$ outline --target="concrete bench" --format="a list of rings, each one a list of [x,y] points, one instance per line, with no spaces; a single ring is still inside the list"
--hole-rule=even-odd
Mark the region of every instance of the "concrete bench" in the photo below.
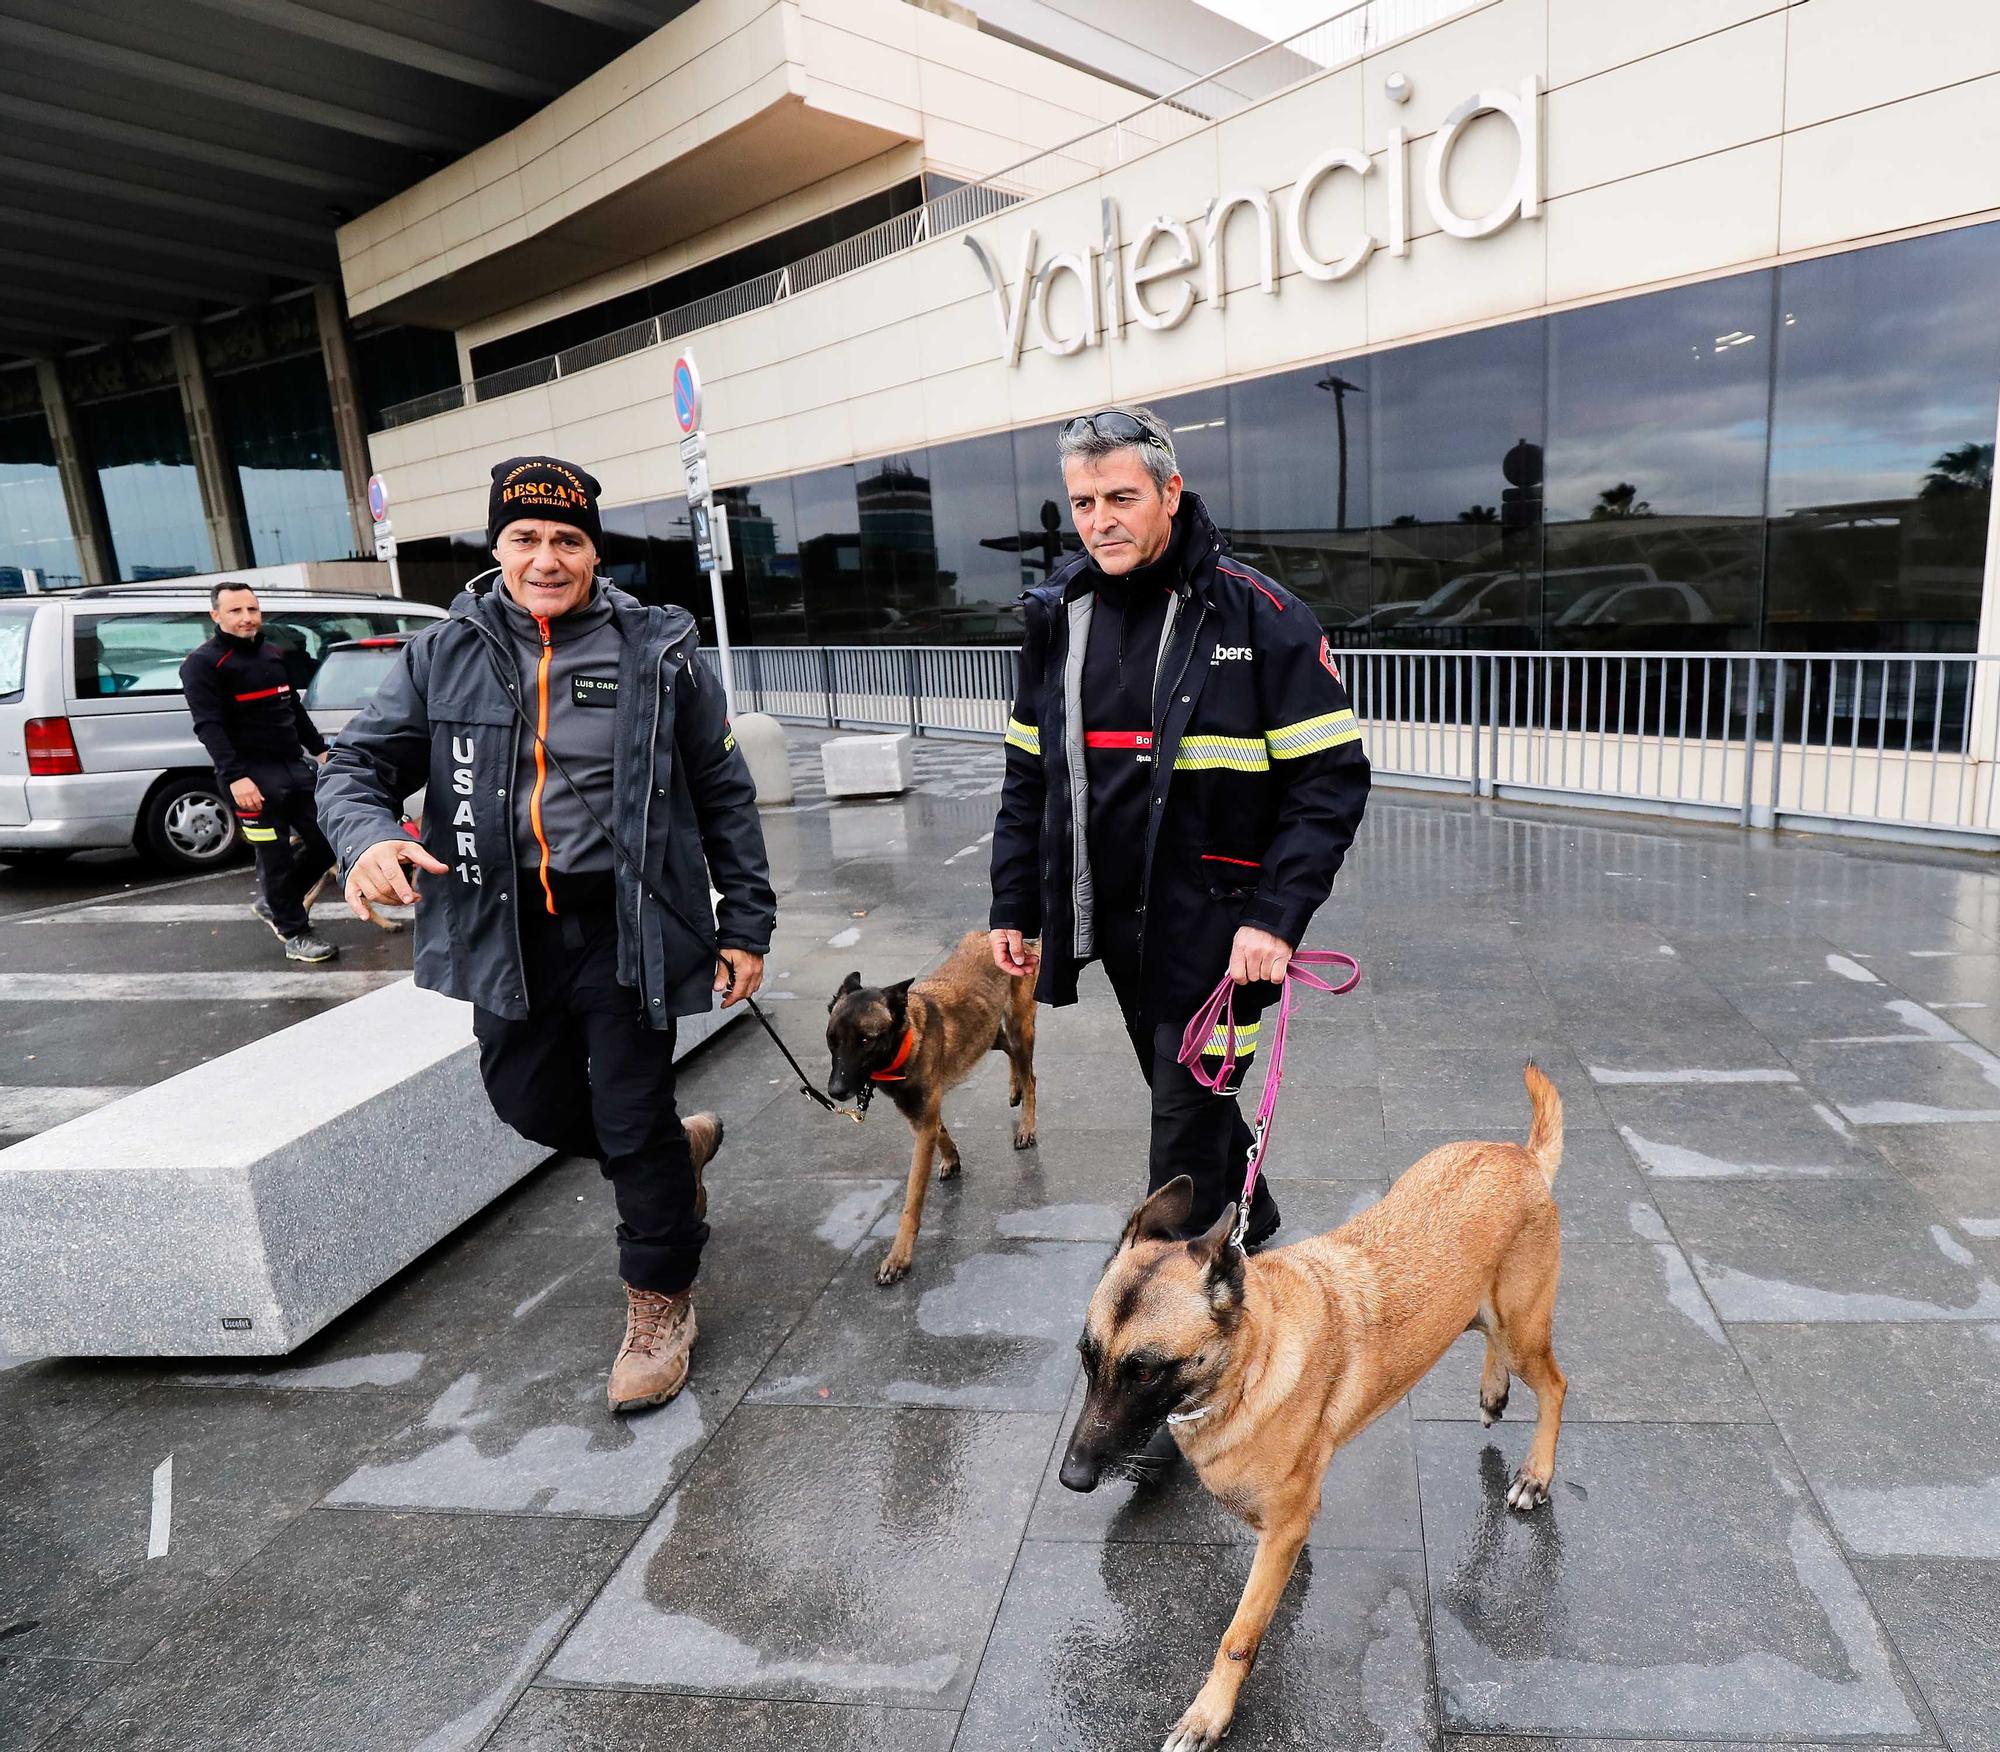
[[[376,990],[0,1152],[0,1348],[20,1355],[245,1356],[286,1353],[426,1251],[548,1156],[495,1118],[480,1082],[469,1006],[401,982]],[[726,1023],[715,1013],[681,1023],[681,1054]]]

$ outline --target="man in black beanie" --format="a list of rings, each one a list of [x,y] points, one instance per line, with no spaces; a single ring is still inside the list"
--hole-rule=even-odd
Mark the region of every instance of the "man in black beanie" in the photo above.
[[[707,1232],[702,1171],[723,1137],[716,1114],[677,1118],[673,1061],[676,1019],[756,992],[776,915],[752,783],[727,725],[722,687],[699,666],[695,622],[682,608],[646,607],[597,576],[600,483],[555,457],[514,457],[493,468],[487,533],[500,575],[475,578],[444,620],[413,639],[373,701],[344,730],[319,782],[318,805],[353,903],[417,900],[416,983],[472,1002],[484,1084],[499,1116],[550,1149],[597,1157],[614,1188],[628,1320],[607,1391],[614,1412],[662,1404],[684,1387],[696,1330],[692,1290]],[[401,832],[399,800],[429,781],[423,844]],[[428,873],[420,897],[404,866]]]

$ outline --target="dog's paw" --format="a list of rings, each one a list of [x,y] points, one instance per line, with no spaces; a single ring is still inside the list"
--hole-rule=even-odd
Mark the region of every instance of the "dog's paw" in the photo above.
[[[937,1178],[941,1181],[955,1179],[961,1174],[963,1166],[962,1158],[955,1158],[940,1163],[937,1172]]]
[[[1200,1697],[1183,1715],[1163,1743],[1162,1752],[1214,1752],[1228,1733],[1233,1712],[1207,1704]]]
[[[1017,1127],[1013,1137],[1012,1146],[1017,1152],[1036,1147],[1038,1141],[1036,1132],[1032,1130],[1023,1131]]]
[[[899,1255],[893,1250],[883,1260],[876,1273],[877,1286],[887,1287],[903,1279],[911,1269],[912,1257],[908,1254]]]
[[[1509,1400],[1509,1391],[1504,1388],[1497,1397],[1490,1400],[1482,1393],[1479,1403],[1482,1425],[1488,1427],[1502,1418]]]
[[[1011,1108],[1020,1106],[1023,1098],[1023,1091],[1018,1085],[1010,1088],[1008,1104]]]
[[[1548,1478],[1535,1476],[1525,1465],[1516,1474],[1509,1487],[1506,1498],[1509,1507],[1520,1512],[1528,1512],[1548,1501]]]

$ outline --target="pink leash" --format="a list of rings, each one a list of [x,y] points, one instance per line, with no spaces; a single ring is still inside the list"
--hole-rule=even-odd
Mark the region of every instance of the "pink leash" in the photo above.
[[[1328,950],[1299,950],[1289,961],[1268,1053],[1266,1076],[1246,1165],[1246,1175],[1231,1243],[1241,1250],[1247,1230],[1252,1199],[1280,1093],[1294,982],[1335,996],[1351,992],[1361,977],[1358,961],[1343,952]],[[1225,976],[1187,1026],[1178,1058],[1200,1084],[1218,1095],[1228,1093],[1228,1081],[1236,1066],[1236,1025],[1233,1014],[1234,982]],[[1221,1066],[1212,1076],[1202,1066],[1206,1044],[1219,1027],[1225,1035]],[[1315,966],[1344,966],[1349,972],[1335,985],[1311,970]]]

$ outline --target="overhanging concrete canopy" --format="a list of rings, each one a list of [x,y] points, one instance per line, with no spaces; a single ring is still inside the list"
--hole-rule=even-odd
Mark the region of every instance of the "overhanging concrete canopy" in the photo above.
[[[412,7],[381,0],[8,0],[0,17],[0,172],[8,250],[0,299],[0,353],[46,354],[175,322],[339,275],[335,228],[494,137],[687,9],[695,0],[461,0],[449,7]]]

